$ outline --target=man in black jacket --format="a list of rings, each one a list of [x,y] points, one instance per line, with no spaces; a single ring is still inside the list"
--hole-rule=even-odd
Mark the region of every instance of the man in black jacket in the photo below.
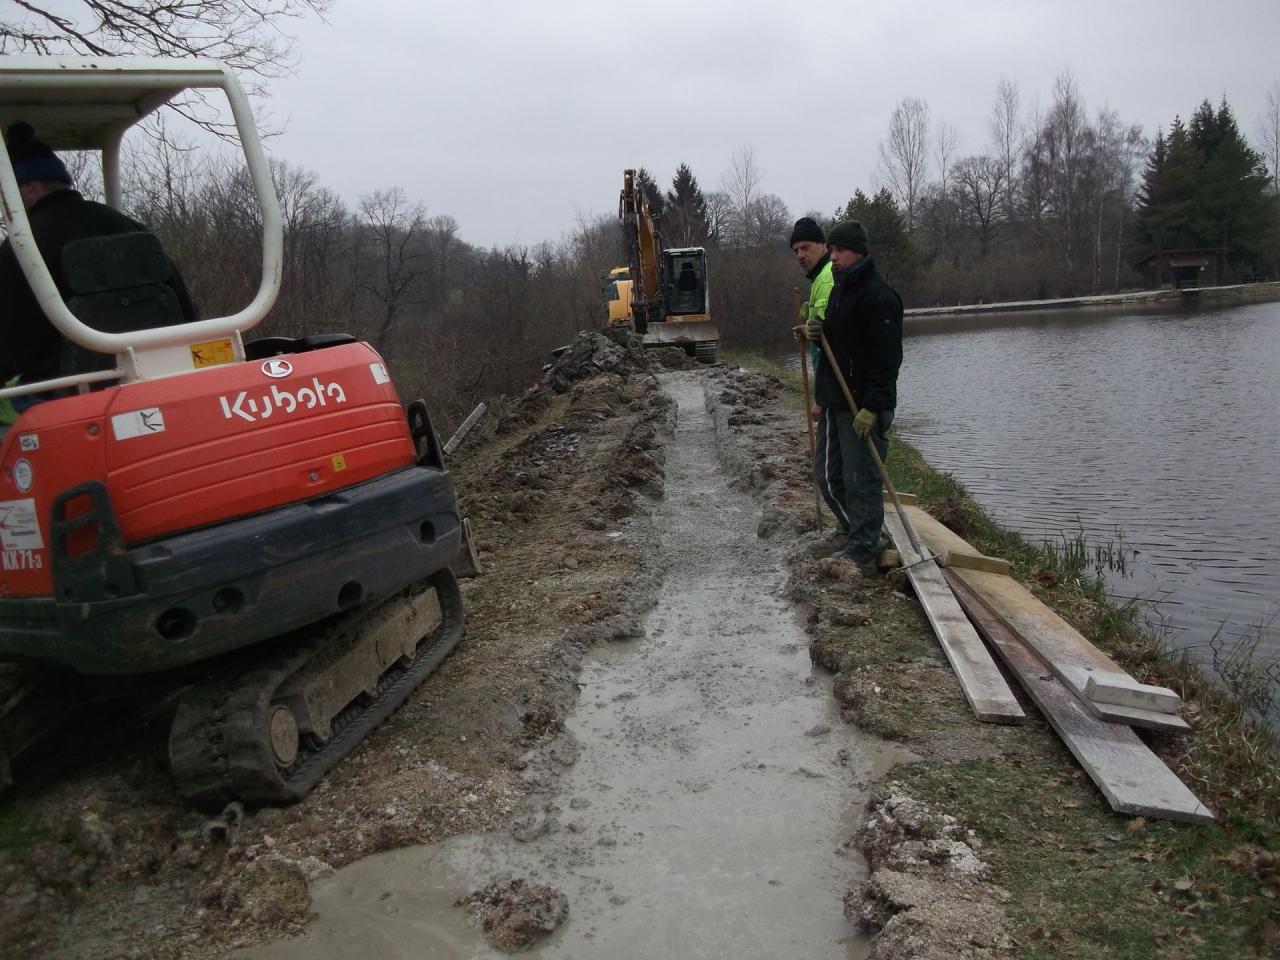
[[[109,206],[86,200],[74,189],[65,165],[45,143],[35,139],[33,129],[26,123],[14,123],[6,133],[6,144],[36,244],[61,294],[68,296],[61,262],[63,248],[73,240],[143,231],[142,225]],[[18,375],[24,383],[62,376],[63,339],[38,304],[19,265],[10,241],[6,239],[0,250],[0,334],[5,348],[0,353],[0,385]],[[184,319],[196,319],[196,311],[181,277],[174,268],[166,283],[176,294]],[[21,397],[12,402],[18,411],[30,404],[31,398]]]
[[[824,319],[810,318],[804,327],[807,338],[817,342],[824,332],[858,408],[851,410],[834,372],[827,363],[821,364],[815,378],[815,400],[821,407],[828,436],[836,438],[850,528],[842,553],[865,573],[875,573],[883,521],[883,481],[867,446],[869,438],[883,459],[888,453],[888,434],[896,405],[896,382],[902,359],[902,300],[884,279],[870,257],[866,231],[860,222],[851,220],[835,224],[827,234],[834,283]]]

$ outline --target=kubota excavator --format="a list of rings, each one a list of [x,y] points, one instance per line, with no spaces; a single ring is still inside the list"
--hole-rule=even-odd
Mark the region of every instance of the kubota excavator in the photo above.
[[[718,328],[711,316],[705,249],[700,247],[662,249],[659,225],[637,181],[636,170],[626,169],[618,206],[628,266],[611,269],[604,282],[609,327],[631,327],[649,347],[672,346],[683,347],[692,357],[714,364],[719,340]]]
[[[456,578],[477,573],[467,529],[424,401],[403,408],[384,361],[370,346],[344,334],[243,340],[272,308],[281,281],[282,225],[277,199],[247,99],[233,74],[218,62],[119,58],[0,57],[0,126],[26,120],[53,149],[100,150],[107,204],[121,205],[120,145],[127,129],[187,90],[220,91],[227,97],[262,214],[262,281],[253,302],[234,315],[184,322],[165,283],[168,262],[152,234],[139,233],[77,241],[63,250],[64,300],[36,246],[8,156],[0,152],[0,186],[5,224],[23,272],[47,316],[68,342],[103,355],[109,367],[0,390],[0,397],[43,395],[10,427],[0,453],[0,660],[25,664],[0,691],[0,783],[11,775],[10,762],[77,703],[145,685],[148,677],[176,677],[190,685],[178,705],[170,736],[170,761],[180,792],[201,808],[217,809],[234,799],[261,806],[296,801],[399,704],[461,638],[464,612]]]

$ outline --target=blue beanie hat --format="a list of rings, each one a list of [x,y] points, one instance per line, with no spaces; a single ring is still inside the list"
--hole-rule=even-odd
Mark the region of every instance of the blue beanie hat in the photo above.
[[[71,184],[72,179],[61,159],[44,143],[35,139],[33,129],[28,123],[16,122],[9,127],[5,139],[16,180],[20,183],[35,181],[56,180]]]

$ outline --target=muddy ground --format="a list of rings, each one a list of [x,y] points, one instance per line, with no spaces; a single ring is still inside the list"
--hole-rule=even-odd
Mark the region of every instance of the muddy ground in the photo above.
[[[597,337],[580,338],[526,397],[500,404],[452,463],[464,513],[472,519],[485,574],[465,585],[468,631],[460,647],[405,705],[305,800],[292,808],[231,813],[212,821],[188,809],[171,789],[166,770],[166,739],[172,696],[79,717],[26,773],[24,785],[0,802],[0,957],[221,959],[239,948],[299,934],[312,916],[307,884],[369,854],[469,833],[516,829],[559,765],[573,762],[557,736],[577,700],[581,658],[594,644],[634,636],[663,579],[663,560],[645,534],[646,519],[663,493],[664,437],[669,436],[673,409],[654,373],[691,365],[677,352],[642,353]],[[905,743],[921,757],[984,757],[999,752],[988,729],[974,723],[917,605],[894,576],[863,581],[852,567],[825,557],[835,542],[815,532],[799,411],[782,403],[780,385],[759,373],[698,367],[716,426],[722,464],[760,503],[758,535],[784,541],[793,559],[789,592],[811,629],[813,660],[836,673],[835,691],[847,720]],[[863,829],[846,844],[867,854],[871,880],[846,894],[846,913],[878,934],[874,957],[995,957],[1009,952],[1002,902],[972,831],[905,795],[890,780],[877,794]],[[878,698],[885,670],[914,695],[887,703]]]

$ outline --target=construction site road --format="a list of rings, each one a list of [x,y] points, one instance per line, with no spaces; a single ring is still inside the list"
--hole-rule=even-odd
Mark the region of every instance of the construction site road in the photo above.
[[[255,960],[345,957],[358,950],[365,958],[499,956],[483,947],[483,935],[454,904],[463,894],[506,876],[560,890],[568,903],[567,920],[531,957],[865,957],[866,941],[842,915],[842,892],[862,876],[860,856],[841,844],[855,831],[877,761],[890,753],[840,721],[828,678],[811,666],[806,635],[782,592],[787,576],[778,542],[757,538],[760,505],[720,462],[702,374],[672,373],[660,377],[664,393],[676,401],[674,434],[665,444],[665,494],[648,517],[621,525],[622,538],[650,538],[665,575],[640,637],[593,649],[582,664],[580,701],[560,737],[572,746],[575,762],[527,806],[537,830],[458,836],[443,843],[385,853],[353,864],[315,885],[312,894],[319,918],[301,939],[244,953]]]

